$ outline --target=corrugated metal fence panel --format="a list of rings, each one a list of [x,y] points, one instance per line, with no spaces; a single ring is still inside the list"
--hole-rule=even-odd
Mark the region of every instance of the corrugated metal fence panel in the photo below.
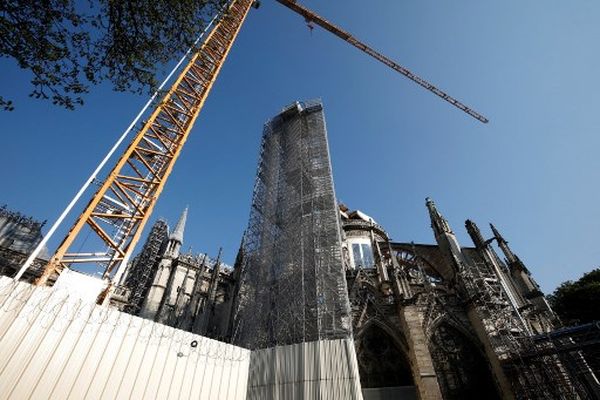
[[[336,340],[324,340],[252,351],[248,383],[248,400],[362,400],[362,396],[355,350],[352,339],[340,339]]]
[[[23,282],[16,283],[10,278],[0,276],[0,399],[167,399],[242,400],[246,398],[250,351],[132,316],[117,310],[90,304],[69,295],[66,291],[43,287],[37,288]]]

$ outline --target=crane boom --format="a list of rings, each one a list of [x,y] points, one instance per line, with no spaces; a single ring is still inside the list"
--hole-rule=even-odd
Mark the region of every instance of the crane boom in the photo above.
[[[276,0],[281,4],[287,7],[305,18],[307,22],[313,22],[379,61],[403,75],[469,115],[483,123],[489,123],[488,119],[472,109],[425,80],[414,73],[378,52],[359,40],[349,33],[327,21],[327,20],[301,5],[294,0]]]

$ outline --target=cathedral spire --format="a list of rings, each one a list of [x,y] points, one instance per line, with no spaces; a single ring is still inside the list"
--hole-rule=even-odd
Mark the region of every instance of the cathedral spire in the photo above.
[[[532,276],[529,270],[516,254],[512,250],[508,245],[508,243],[501,235],[494,225],[490,224],[494,237],[499,247],[504,254],[512,277],[523,297],[531,301],[539,312],[548,313],[549,318],[555,318],[554,314],[543,294],[539,286]]]
[[[436,236],[445,233],[453,234],[453,233],[447,221],[438,211],[434,202],[431,198],[427,197],[426,200],[426,205],[429,211],[432,227],[436,235]]]
[[[495,238],[499,242],[507,243],[504,238],[503,238],[499,232],[491,222],[490,225],[490,226]]]
[[[471,220],[467,219],[465,222],[465,226],[471,238],[477,249],[481,250],[487,247],[487,243],[484,239],[482,235],[480,230],[476,224],[476,223]]]
[[[498,245],[504,254],[509,264],[512,264],[520,261],[516,255],[513,252],[508,245],[508,243],[501,235],[494,225],[490,223],[490,226]]]
[[[182,213],[176,226],[173,232],[172,232],[170,236],[170,240],[172,240],[176,241],[180,243],[183,243],[183,238],[185,226],[187,218],[188,211],[188,207],[186,205],[186,207]]]
[[[214,305],[214,303],[216,298],[220,272],[221,270],[221,262],[222,248],[219,248],[218,255],[212,270],[211,277],[211,281],[209,285],[209,290],[207,296],[208,300]]]
[[[445,255],[448,261],[448,268],[443,271],[439,271],[444,279],[452,279],[457,272],[466,265],[466,262],[459,243],[447,221],[437,209],[432,199],[428,197],[426,199],[426,203],[430,216],[432,229],[433,229],[435,238],[440,248]]]

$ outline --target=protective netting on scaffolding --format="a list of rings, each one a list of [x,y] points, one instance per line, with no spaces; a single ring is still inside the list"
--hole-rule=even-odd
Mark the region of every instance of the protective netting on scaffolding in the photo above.
[[[293,104],[265,124],[248,228],[244,240],[241,288],[234,323],[234,341],[248,348],[260,348],[325,339],[345,338],[351,336],[351,324],[348,297],[342,263],[340,228],[336,204],[323,109],[320,100]]]

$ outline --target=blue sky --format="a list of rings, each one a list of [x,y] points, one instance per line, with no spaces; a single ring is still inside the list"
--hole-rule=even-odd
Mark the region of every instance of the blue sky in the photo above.
[[[310,33],[302,19],[272,0],[263,0],[261,9],[252,11],[156,207],[151,222],[162,216],[174,224],[184,206],[190,206],[184,247],[213,254],[223,245],[226,261],[233,262],[248,216],[262,124],[291,101],[319,97],[324,101],[338,199],[375,217],[396,241],[434,242],[423,200],[431,195],[465,246],[471,244],[464,229],[464,219],[472,218],[489,237],[488,221],[494,223],[532,271],[544,290],[550,291],[563,280],[574,279],[600,264],[597,235],[600,231],[599,138],[600,3],[593,1],[417,1],[303,1],[306,5],[488,117],[491,123],[483,125],[319,28]],[[112,92],[109,85],[97,86],[78,110],[70,112],[28,97],[30,76],[6,58],[0,61],[2,95],[15,101],[16,111],[1,113],[0,202],[39,219],[55,219],[98,162],[145,102],[145,96]],[[69,227],[68,223],[50,244],[53,249]]]

